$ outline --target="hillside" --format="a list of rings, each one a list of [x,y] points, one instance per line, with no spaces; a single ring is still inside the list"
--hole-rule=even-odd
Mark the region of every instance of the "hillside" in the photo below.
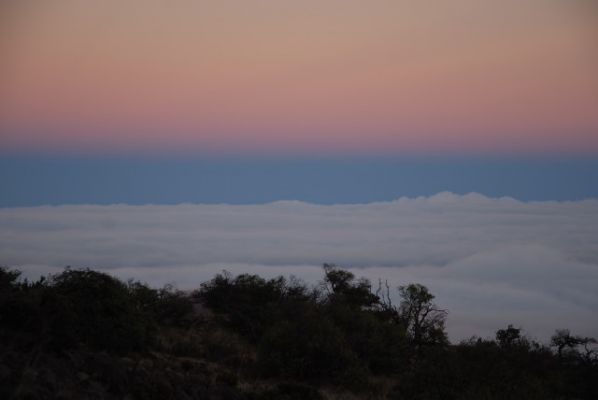
[[[322,282],[314,287],[292,278],[265,279],[255,275],[219,274],[190,294],[170,287],[155,289],[136,281],[124,282],[103,273],[87,269],[71,269],[33,282],[22,280],[18,271],[0,268],[0,398],[7,399],[423,399],[598,399],[598,358],[595,339],[576,336],[564,329],[556,332],[550,344],[540,344],[523,336],[521,328],[510,326],[497,330],[495,340],[476,338],[457,344],[449,343],[443,326],[448,312],[436,304],[434,296],[423,285],[413,284],[398,287],[401,304],[392,304],[388,283],[373,284],[333,265],[324,265]]]

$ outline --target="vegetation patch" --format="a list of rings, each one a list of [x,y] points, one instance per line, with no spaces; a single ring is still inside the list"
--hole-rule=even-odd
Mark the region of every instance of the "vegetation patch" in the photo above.
[[[253,399],[257,400],[284,399],[593,399],[598,398],[598,359],[595,339],[575,335],[564,329],[556,331],[550,344],[541,344],[527,338],[520,328],[511,326],[498,330],[493,340],[474,337],[457,345],[449,343],[444,328],[447,311],[439,307],[425,285],[413,284],[398,287],[401,303],[392,305],[388,283],[372,287],[370,282],[334,265],[324,264],[322,281],[314,287],[293,278],[265,279],[256,275],[219,274],[189,294],[168,286],[157,290],[137,281],[124,282],[96,270],[67,268],[61,273],[31,282],[21,279],[18,271],[0,267],[0,398],[13,399]]]

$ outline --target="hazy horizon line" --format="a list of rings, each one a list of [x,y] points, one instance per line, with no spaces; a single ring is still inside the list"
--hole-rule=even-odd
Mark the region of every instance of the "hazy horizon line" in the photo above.
[[[278,200],[252,203],[208,202],[200,202],[184,201],[176,203],[159,203],[149,202],[140,204],[123,202],[105,203],[78,203],[46,204],[26,206],[0,206],[0,210],[5,209],[58,208],[65,207],[113,207],[117,206],[142,207],[199,206],[219,206],[236,207],[259,206],[284,205],[302,205],[320,207],[349,206],[380,205],[404,202],[429,201],[461,200],[474,202],[479,201],[506,202],[524,204],[566,204],[577,203],[598,202],[598,196],[575,200],[529,200],[519,199],[513,196],[489,196],[475,191],[462,193],[450,191],[440,191],[431,195],[407,196],[403,196],[388,200],[383,200],[364,202],[349,202],[323,203],[294,199],[288,199],[282,198]]]

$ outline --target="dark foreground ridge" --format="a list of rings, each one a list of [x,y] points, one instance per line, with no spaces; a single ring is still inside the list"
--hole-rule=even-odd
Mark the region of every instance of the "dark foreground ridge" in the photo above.
[[[264,279],[258,276],[219,274],[190,294],[167,287],[157,290],[135,281],[124,282],[97,271],[72,269],[32,282],[19,279],[19,272],[0,267],[0,399],[181,399],[256,400],[291,399],[598,399],[598,362],[595,339],[575,336],[564,330],[557,331],[548,346],[527,339],[519,329],[509,326],[496,332],[495,340],[474,338],[458,344],[450,344],[444,330],[446,312],[435,305],[433,296],[423,285],[413,284],[399,287],[401,303],[392,305],[389,286],[382,281],[372,289],[370,282],[332,265],[325,265],[322,283],[314,287],[292,278]]]

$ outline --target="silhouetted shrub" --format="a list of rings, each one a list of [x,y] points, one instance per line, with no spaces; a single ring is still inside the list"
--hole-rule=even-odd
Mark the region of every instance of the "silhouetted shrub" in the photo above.
[[[42,299],[42,307],[48,316],[51,336],[56,347],[61,348],[81,343],[96,349],[120,352],[143,350],[154,341],[155,323],[145,310],[139,308],[130,293],[126,284],[106,274],[87,269],[83,270],[67,269],[63,272],[52,276]]]
[[[180,326],[185,326],[192,322],[192,316],[193,304],[190,297],[169,284],[158,290],[150,288],[146,285],[135,281],[129,281],[127,284],[129,295],[134,303],[137,310],[148,315],[148,317],[155,319],[156,322],[163,325]]]
[[[361,367],[356,354],[352,352],[351,347],[346,341],[343,332],[329,320],[322,315],[314,312],[289,320],[284,320],[271,327],[266,333],[260,343],[258,350],[258,360],[261,371],[265,376],[312,380],[322,380],[325,376],[326,380],[342,381],[345,375],[353,370]]]
[[[365,278],[356,279],[353,273],[340,268],[333,264],[324,264],[323,268],[325,276],[322,285],[327,296],[327,301],[331,303],[341,303],[347,306],[355,308],[371,308],[379,302],[379,297],[371,292],[371,283]]]
[[[9,268],[0,267],[0,333],[2,328],[13,327],[20,325],[26,312],[23,309],[25,299],[21,296],[20,286],[18,283],[18,279],[20,275],[20,271],[7,269]]]
[[[373,374],[388,374],[397,372],[402,368],[406,367],[409,353],[409,345],[405,331],[403,327],[380,318],[373,312],[354,308],[341,303],[331,303],[325,308],[326,315],[343,333],[346,342],[358,358],[362,366],[368,368]]]
[[[210,281],[201,285],[201,290],[194,295],[202,300],[206,305],[217,313],[226,315],[229,325],[239,333],[255,342],[259,341],[266,327],[276,322],[278,315],[277,311],[278,305],[285,299],[287,288],[287,282],[283,277],[267,280],[255,275],[243,274],[233,278],[226,272],[218,275]]]

